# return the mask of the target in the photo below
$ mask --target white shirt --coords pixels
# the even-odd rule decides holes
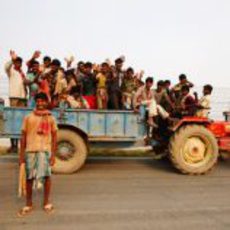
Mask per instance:
[[[67,82],[62,71],[58,70],[57,75],[56,79],[57,78],[56,82],[54,95],[58,95],[62,93],[63,93],[63,91],[67,89]]]
[[[76,109],[78,108],[79,110],[81,107],[81,103],[78,102],[80,101],[74,100],[76,99],[72,96],[68,95],[67,100],[69,103],[71,108]]]
[[[23,79],[20,72],[16,70],[15,69],[13,64],[12,61],[8,61],[5,66],[5,70],[9,79],[9,98],[26,98],[26,94],[24,85],[23,80]]]
[[[204,96],[200,98],[199,103],[203,108],[210,109],[211,95],[204,95]]]
[[[208,117],[210,107],[211,101],[211,95],[204,95],[204,96],[200,98],[199,102],[199,106],[200,104],[203,108],[204,109],[199,109],[196,114],[199,117]]]
[[[145,105],[151,101],[156,101],[155,98],[155,94],[154,90],[150,89],[147,93],[146,87],[145,85],[140,87],[139,88],[135,94],[133,100],[134,107],[136,107],[141,104],[144,105]]]

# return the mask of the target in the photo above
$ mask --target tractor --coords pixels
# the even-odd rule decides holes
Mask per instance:
[[[197,175],[205,174],[214,168],[218,160],[219,153],[223,153],[228,154],[230,151],[230,123],[228,119],[230,113],[224,113],[227,121],[216,121],[206,118],[201,118],[193,116],[185,116],[180,119],[171,126],[165,125],[165,122],[159,121],[160,124],[158,129],[153,131],[150,143],[156,153],[164,151],[168,152],[168,155],[174,167],[184,174]]]

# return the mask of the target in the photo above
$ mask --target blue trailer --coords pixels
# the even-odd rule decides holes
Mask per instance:
[[[142,142],[145,134],[145,124],[138,121],[140,116],[132,111],[91,110],[61,109],[55,109],[51,111],[56,118],[59,127],[58,136],[58,149],[56,155],[56,163],[52,170],[56,173],[73,173],[83,166],[89,152],[89,147],[102,148],[113,148],[134,146],[138,143]],[[27,108],[21,108],[5,107],[2,103],[0,106],[0,138],[20,138],[22,120],[27,114],[31,112],[31,109]]]
[[[135,146],[138,142],[144,144],[143,138],[147,130],[145,122],[139,122],[139,115],[131,111],[91,110],[79,110],[58,108],[51,111],[56,118],[59,127],[58,134],[58,146],[56,154],[56,161],[52,172],[67,174],[75,172],[81,168],[84,164],[91,147],[117,148]],[[199,175],[209,172],[217,163],[219,152],[223,150],[223,146],[229,150],[230,134],[229,128],[230,122],[215,122],[206,118],[192,117],[184,117],[174,125],[167,127],[167,130],[163,131],[164,124],[160,125],[158,130],[153,130],[150,142],[155,152],[160,152],[165,151],[168,153],[172,163],[179,171],[185,174]],[[6,107],[0,103],[0,138],[20,138],[22,121],[25,115],[32,111],[28,108],[20,108]]]

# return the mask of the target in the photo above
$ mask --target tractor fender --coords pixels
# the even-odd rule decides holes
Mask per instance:
[[[183,118],[178,122],[176,124],[171,130],[174,132],[181,128],[182,126],[190,124],[195,124],[207,126],[211,124],[213,122],[207,118],[193,117],[185,117]]]

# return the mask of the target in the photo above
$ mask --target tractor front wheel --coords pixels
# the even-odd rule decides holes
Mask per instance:
[[[176,168],[181,172],[185,174],[197,175],[204,174],[211,170],[217,162],[218,158],[218,146],[217,141],[214,135],[206,128],[200,125],[188,125],[179,129],[172,137],[170,141],[170,158],[175,168]]]

